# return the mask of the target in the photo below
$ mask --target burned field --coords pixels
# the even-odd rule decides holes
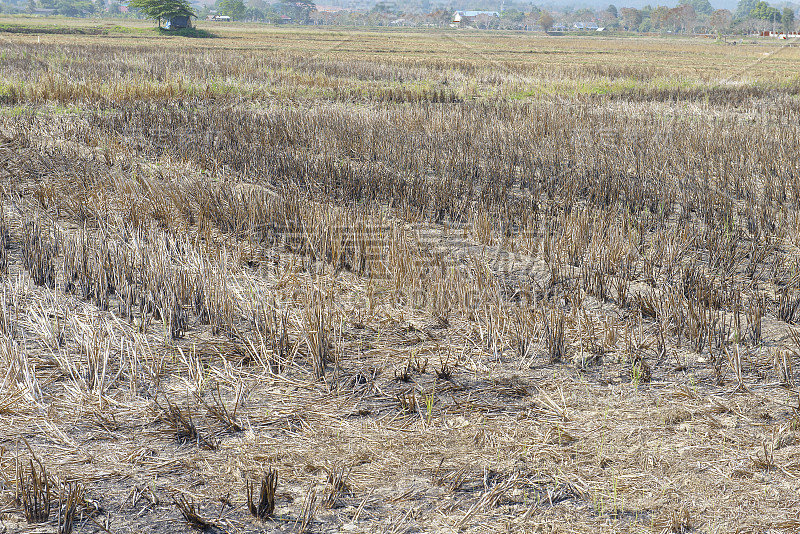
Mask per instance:
[[[750,43],[736,47],[691,40],[557,40],[498,34],[447,34],[232,29],[202,43],[134,34],[8,36],[0,65],[0,182],[2,193],[0,241],[0,530],[8,532],[334,532],[791,532],[800,528],[800,400],[794,366],[800,349],[800,83],[789,74],[798,49]]]

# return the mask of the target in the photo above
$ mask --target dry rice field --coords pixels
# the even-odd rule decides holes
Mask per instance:
[[[800,51],[793,42],[740,40],[735,46],[704,38],[554,37],[519,33],[388,31],[199,24],[217,36],[203,39],[156,34],[145,23],[0,19],[0,532],[80,533],[187,532],[536,532],[763,533],[800,531],[800,399],[796,364],[800,351]]]

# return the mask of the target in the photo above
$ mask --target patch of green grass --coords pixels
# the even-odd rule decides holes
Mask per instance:
[[[574,94],[600,95],[621,94],[619,93],[636,89],[640,85],[636,80],[630,79],[619,79],[615,80],[593,80],[578,84]]]
[[[10,84],[0,84],[0,104],[5,104],[16,105],[23,97],[23,91],[20,86],[8,83]]]
[[[109,32],[125,34],[141,34],[149,30],[147,29],[129,26],[123,26],[117,24],[107,28],[108,33]]]
[[[72,27],[50,26],[39,26],[16,24],[0,24],[0,32],[11,33],[57,34],[99,35],[109,33],[105,29],[86,27]]]
[[[156,28],[155,31],[161,35],[170,36],[176,36],[194,38],[216,38],[219,36],[205,29],[191,28],[185,28],[174,30],[169,30],[162,28]]]
[[[32,105],[28,103],[20,103],[4,107],[0,107],[0,115],[8,117],[31,116],[62,116],[79,115],[87,112],[86,108],[76,105],[55,105],[51,104],[45,105]],[[96,113],[107,114],[109,111],[95,111]]]

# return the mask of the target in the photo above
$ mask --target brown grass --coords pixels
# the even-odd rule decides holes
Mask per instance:
[[[511,34],[332,32],[232,26],[223,37],[186,48],[174,39],[145,40],[141,34],[11,36],[0,66],[7,87],[0,114],[0,508],[0,528],[21,532],[31,520],[65,532],[261,531],[265,529],[383,531],[681,532],[792,531],[798,499],[800,409],[794,360],[798,356],[800,185],[797,85],[790,68],[794,46],[762,58],[766,43],[737,46],[687,39],[554,39]]]

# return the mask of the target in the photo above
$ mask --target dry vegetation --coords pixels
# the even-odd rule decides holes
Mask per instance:
[[[800,529],[800,402],[794,365],[800,348],[800,79],[792,77],[799,49],[748,43],[733,46],[694,40],[564,40],[500,34],[359,33],[232,28],[220,38],[191,42],[129,31],[96,36],[6,34],[0,59],[0,188],[0,531],[79,532],[441,531],[598,532],[792,532]]]

